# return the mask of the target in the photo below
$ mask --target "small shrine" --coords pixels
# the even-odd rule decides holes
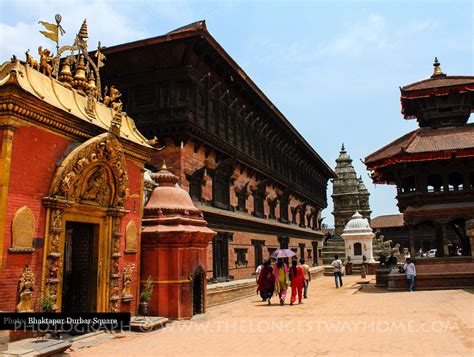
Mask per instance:
[[[152,295],[149,308],[149,314],[174,319],[190,318],[196,314],[204,313],[206,309],[206,295],[207,281],[206,276],[207,248],[210,241],[217,233],[209,229],[201,211],[196,208],[189,194],[178,185],[178,177],[172,174],[164,164],[159,172],[150,174],[151,178],[157,185],[153,190],[144,210],[142,234],[141,277],[142,284],[148,279],[153,282]]]
[[[361,213],[356,212],[346,225],[341,236],[345,243],[346,258],[350,258],[351,263],[357,264],[374,263],[375,261],[373,254],[373,239],[375,235],[372,230],[367,219],[362,217]]]

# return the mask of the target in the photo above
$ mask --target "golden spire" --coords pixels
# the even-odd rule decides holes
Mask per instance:
[[[77,36],[83,40],[89,39],[88,38],[88,36],[87,23],[85,18],[81,26],[80,30]]]
[[[447,75],[443,73],[440,66],[440,62],[439,62],[437,57],[435,57],[433,65],[434,67],[434,72],[432,76],[432,78],[434,77],[441,76],[445,76]]]
[[[164,159],[162,165],[161,169],[163,170],[167,170],[167,166],[165,161]]]

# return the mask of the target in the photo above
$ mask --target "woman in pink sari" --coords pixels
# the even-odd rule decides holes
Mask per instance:
[[[279,297],[280,301],[280,305],[284,305],[287,292],[288,284],[289,286],[288,266],[284,263],[282,259],[280,258],[277,263],[274,267],[275,283],[275,292]]]

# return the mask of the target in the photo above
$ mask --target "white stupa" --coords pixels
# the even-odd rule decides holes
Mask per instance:
[[[346,225],[341,236],[345,243],[346,257],[350,257],[351,262],[357,264],[363,263],[363,256],[367,257],[365,263],[371,263],[375,262],[373,255],[373,248],[372,241],[375,235],[372,230],[367,219],[363,218],[359,212],[356,212]]]

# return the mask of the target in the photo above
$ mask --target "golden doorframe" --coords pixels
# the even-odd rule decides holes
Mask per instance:
[[[66,234],[65,230],[67,221],[99,224],[98,280],[97,285],[97,312],[119,312],[121,298],[119,269],[121,230],[121,217],[129,212],[123,208],[123,202],[128,196],[127,184],[128,180],[127,167],[122,147],[116,136],[109,132],[90,139],[72,151],[63,161],[54,174],[49,196],[42,199],[47,209],[42,281],[42,298],[50,301],[54,311],[61,311],[63,280],[64,248]]]

